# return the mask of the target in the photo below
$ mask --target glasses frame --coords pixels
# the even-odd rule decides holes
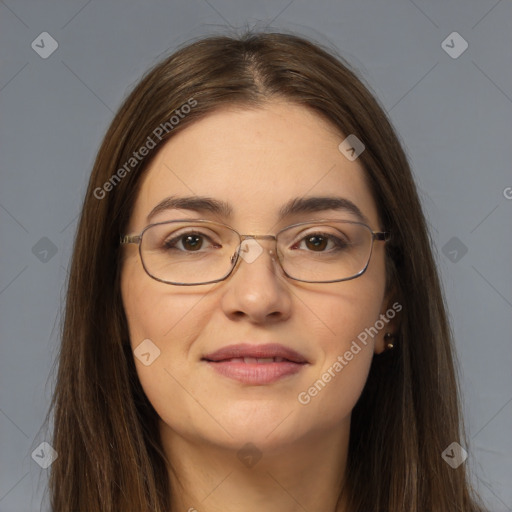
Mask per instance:
[[[390,240],[391,234],[389,231],[373,231],[371,227],[364,223],[356,221],[333,219],[325,219],[305,221],[287,226],[274,235],[264,235],[242,234],[230,226],[220,222],[203,219],[178,219],[149,224],[138,234],[131,234],[121,235],[120,240],[120,245],[137,244],[142,265],[146,273],[154,280],[167,284],[181,286],[193,286],[216,283],[226,280],[234,271],[240,259],[240,252],[243,241],[249,239],[270,239],[275,241],[275,252],[276,258],[284,274],[290,279],[302,282],[313,283],[329,283],[346,281],[354,279],[362,275],[367,270],[373,251],[373,245],[375,241],[381,241],[385,242]],[[142,255],[142,238],[145,232],[152,227],[157,225],[177,223],[182,222],[204,223],[213,224],[227,228],[234,232],[239,238],[239,243],[238,248],[231,258],[231,270],[223,277],[219,279],[205,282],[195,283],[182,283],[167,281],[154,276],[149,272],[144,262]],[[280,233],[289,229],[302,225],[327,223],[330,222],[354,224],[363,226],[372,234],[372,240],[367,261],[363,269],[352,277],[345,278],[327,281],[311,281],[295,278],[289,275],[285,270],[279,257],[277,249],[277,239]],[[270,249],[269,254],[275,253]]]

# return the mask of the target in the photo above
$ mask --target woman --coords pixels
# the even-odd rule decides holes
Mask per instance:
[[[481,511],[462,462],[450,465],[442,455],[449,446],[452,458],[463,453],[458,447],[465,444],[449,326],[422,210],[406,157],[385,114],[368,90],[338,57],[302,38],[281,34],[247,34],[241,37],[211,36],[184,47],[152,69],[125,100],[106,135],[94,165],[79,224],[71,268],[57,384],[52,403],[55,413],[53,446],[60,455],[51,467],[51,499],[54,511],[262,510],[355,511]]]

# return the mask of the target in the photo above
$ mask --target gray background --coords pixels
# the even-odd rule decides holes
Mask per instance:
[[[448,2],[412,0],[334,2],[297,0],[261,1],[197,0],[189,2],[97,0],[40,1],[0,0],[0,41],[1,55],[0,100],[1,179],[0,198],[1,259],[0,280],[1,347],[0,370],[0,511],[40,510],[47,474],[30,456],[40,443],[50,438],[41,428],[53,387],[52,367],[57,350],[65,280],[79,207],[98,146],[116,108],[144,71],[182,43],[196,36],[226,31],[224,27],[265,26],[293,31],[337,48],[375,91],[404,141],[427,214],[452,321],[461,367],[461,382],[469,437],[468,458],[477,486],[493,511],[512,511],[512,380],[511,371],[512,287],[511,256],[512,182],[511,163],[512,87],[510,57],[512,45],[512,3],[508,0],[455,0]],[[44,60],[30,45],[46,31],[59,43],[56,51]],[[441,44],[455,30],[470,45],[460,56],[452,59]],[[452,53],[462,50],[461,41],[447,39]]]

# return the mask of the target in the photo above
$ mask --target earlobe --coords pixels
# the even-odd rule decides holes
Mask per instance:
[[[391,327],[388,327],[378,334],[375,344],[375,354],[380,354],[394,349],[395,345],[396,345],[397,335],[396,331]]]
[[[375,343],[375,347],[374,354],[380,354],[394,349],[396,336],[394,332],[386,331],[384,334],[380,333]]]
[[[394,348],[393,339],[394,341],[395,336],[394,334],[390,332],[386,332],[384,336],[385,348],[386,351],[390,350]]]
[[[400,311],[402,310],[402,306],[399,301],[393,300],[396,296],[394,287],[387,295],[383,303],[389,305],[381,311],[380,318],[385,324],[376,337],[374,350],[375,354],[380,354],[386,351],[392,350],[396,345],[400,323]]]

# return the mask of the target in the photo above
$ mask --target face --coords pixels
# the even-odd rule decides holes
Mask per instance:
[[[179,287],[154,280],[144,271],[136,244],[125,246],[121,281],[122,295],[133,350],[146,340],[148,366],[135,357],[137,372],[144,391],[160,417],[164,434],[224,447],[238,448],[249,440],[260,447],[271,448],[347,428],[353,408],[364,387],[373,355],[383,350],[383,333],[393,330],[390,320],[378,330],[374,325],[391,306],[385,295],[384,242],[375,242],[367,272],[353,280],[331,283],[308,283],[291,280],[284,275],[271,250],[275,249],[271,241],[261,240],[262,253],[253,261],[240,258],[234,273],[220,283]],[[173,209],[158,211],[150,223],[186,218],[215,220],[229,225],[242,234],[274,234],[290,224],[327,218],[359,221],[354,212],[334,209],[294,214],[278,219],[278,210],[291,199],[318,196],[341,197],[354,203],[364,215],[373,231],[381,231],[377,210],[358,160],[350,161],[337,149],[344,136],[318,115],[300,106],[286,103],[268,103],[263,109],[222,109],[178,132],[159,152],[144,176],[127,232],[139,234],[148,223],[147,217],[156,205],[169,196],[207,196],[230,204],[231,217],[208,211]],[[301,355],[305,363],[209,362],[203,358],[222,348],[239,344],[253,345],[278,344]],[[269,379],[270,365],[280,366],[281,378]],[[264,364],[266,369],[246,371],[253,364]]]

